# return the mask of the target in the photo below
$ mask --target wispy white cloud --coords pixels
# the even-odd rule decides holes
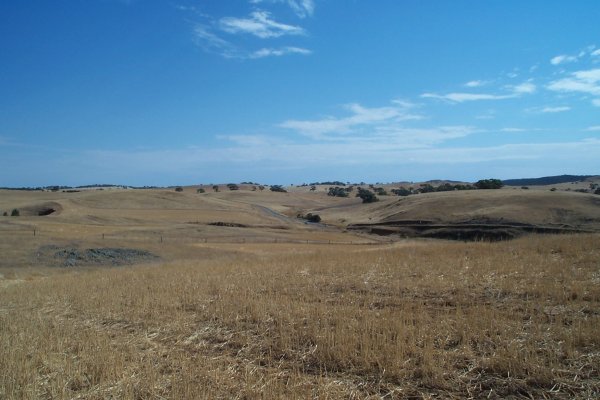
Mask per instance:
[[[486,85],[487,83],[486,81],[478,80],[474,80],[467,82],[464,86],[471,88],[480,87]]]
[[[392,106],[373,108],[368,108],[355,103],[344,106],[352,115],[341,118],[331,117],[315,120],[287,120],[280,124],[280,127],[294,130],[303,135],[315,138],[324,138],[324,135],[331,134],[349,134],[359,127],[369,126],[371,127],[384,125],[395,124],[401,121],[421,119],[421,116],[410,112],[411,104],[400,101],[392,102]]]
[[[293,47],[283,47],[281,48],[263,48],[256,51],[250,54],[248,58],[261,58],[273,56],[281,56],[289,54],[309,55],[313,52],[305,48]]]
[[[527,129],[519,128],[509,127],[507,128],[503,128],[499,131],[503,132],[510,133],[516,133],[529,131]]]
[[[255,11],[251,13],[249,18],[224,17],[219,20],[219,28],[224,31],[231,34],[236,34],[240,33],[253,35],[263,39],[270,38],[274,38],[286,35],[302,35],[306,33],[302,27],[281,23],[273,20],[270,13],[266,11]]]
[[[298,17],[303,18],[314,15],[315,5],[314,0],[250,0],[250,3],[254,4],[267,3],[285,3],[295,12]]]
[[[591,52],[590,55],[593,56],[600,56],[600,49],[598,49],[596,50]]]
[[[540,109],[539,111],[543,113],[554,113],[565,112],[571,110],[571,107],[567,106],[558,106],[554,107],[545,107]]]
[[[571,73],[569,77],[553,81],[548,84],[547,88],[552,91],[567,93],[583,93],[595,96],[600,96],[600,69],[591,69],[589,70],[582,70]],[[592,104],[596,106],[600,106],[600,99],[596,98],[592,100]]]
[[[588,131],[592,131],[597,132],[595,131],[600,131],[600,125],[596,125],[598,126],[591,126],[584,130]]]
[[[458,92],[442,95],[431,93],[425,93],[420,96],[423,98],[431,98],[450,101],[459,103],[471,101],[490,100],[498,100],[507,99],[515,97],[515,94],[501,95],[489,94],[485,94],[465,93]]]
[[[207,152],[203,149],[195,148],[148,151],[88,151],[76,154],[68,162],[69,166],[77,165],[83,170],[88,170],[92,167],[101,170],[110,170],[119,173],[127,171],[134,176],[138,173],[158,172],[162,173],[201,170],[209,166],[222,165],[232,169],[242,166],[275,166],[279,169],[304,168],[309,165],[325,168],[332,165],[338,166],[391,165],[446,165],[488,163],[492,161],[511,160],[560,160],[573,165],[585,161],[589,163],[595,161],[595,156],[600,150],[600,140],[592,138],[568,142],[532,143],[506,144],[497,146],[437,147],[411,146],[406,144],[404,135],[392,141],[369,140],[338,142],[301,143],[269,140],[264,138],[255,139],[251,137],[243,139],[239,136],[225,139],[232,140],[231,144]],[[435,130],[418,130],[411,135],[434,136],[439,135]],[[341,154],[345,155],[332,161],[331,154]]]
[[[530,94],[535,92],[537,88],[535,87],[537,86],[530,82],[524,82],[524,83],[517,85],[512,86],[511,88],[514,94],[518,95],[523,94]]]
[[[574,62],[578,60],[578,56],[563,55],[559,55],[554,57],[549,62],[553,65],[557,65],[569,63]]]
[[[240,57],[240,52],[233,44],[228,41],[223,39],[211,31],[207,26],[198,24],[194,29],[195,39],[196,43],[206,51],[217,53],[227,58],[233,58]]]
[[[509,93],[503,94],[477,93],[456,92],[445,94],[425,93],[420,96],[423,98],[430,98],[449,101],[459,103],[474,101],[491,100],[500,100],[509,99],[522,96],[522,95],[534,93],[536,90],[536,86],[530,82],[525,82],[517,85],[509,85],[504,88],[509,90]],[[478,84],[473,83],[471,87],[476,87]],[[475,83],[480,81],[471,81]]]

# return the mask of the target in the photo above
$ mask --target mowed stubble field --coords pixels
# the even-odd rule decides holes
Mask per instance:
[[[338,227],[343,219],[351,221],[354,210],[366,219],[366,208],[354,199],[332,199],[321,193],[256,193],[248,191],[199,195],[187,187],[183,194],[167,191],[107,191],[72,193],[1,193],[0,210],[15,207],[34,210],[51,203],[58,211],[48,216],[3,217],[0,228],[2,259],[0,271],[0,398],[448,398],[596,398],[600,393],[600,236],[596,234],[527,237],[497,243],[385,238],[351,234]],[[48,249],[124,248],[146,250],[161,258],[128,265],[97,264],[63,267]],[[325,225],[309,225],[293,217],[297,211],[326,210],[337,216]],[[369,206],[374,216],[397,199]],[[241,226],[214,226],[217,221]]]

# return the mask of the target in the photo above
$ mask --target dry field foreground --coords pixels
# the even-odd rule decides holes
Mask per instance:
[[[382,245],[324,246],[305,244],[247,244],[243,248],[216,244],[197,244],[206,256],[130,267],[59,269],[0,288],[0,399],[211,398],[597,398],[600,394],[600,235],[531,236],[508,242],[488,243],[454,243],[438,241],[420,241]]]

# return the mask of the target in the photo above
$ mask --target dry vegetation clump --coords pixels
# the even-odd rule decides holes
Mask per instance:
[[[0,398],[432,398],[594,398],[600,396],[600,238],[597,234],[554,237],[529,237],[501,244],[432,242],[413,246],[312,246],[307,253],[238,256],[117,269],[67,273],[13,285],[0,290]]]

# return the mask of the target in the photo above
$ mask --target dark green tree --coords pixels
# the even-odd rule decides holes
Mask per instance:
[[[413,193],[409,190],[405,188],[402,187],[397,189],[393,189],[390,191],[398,196],[408,196],[412,194]]]
[[[478,189],[499,189],[503,187],[503,182],[499,179],[484,179],[479,181],[474,184],[474,186]]]
[[[359,188],[356,197],[357,197],[361,198],[363,203],[371,203],[379,201],[379,200],[374,193],[367,189]]]
[[[280,185],[272,185],[270,188],[271,191],[275,192],[279,192],[286,193],[287,191]]]

